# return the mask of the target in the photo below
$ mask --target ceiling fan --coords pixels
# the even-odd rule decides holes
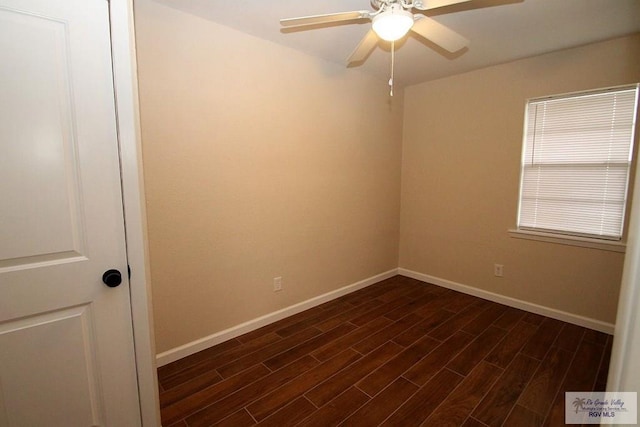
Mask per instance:
[[[465,2],[471,0],[370,0],[373,11],[365,10],[290,18],[279,20],[283,27],[305,29],[305,27],[314,28],[319,25],[347,21],[362,20],[366,19],[372,21],[372,27],[361,41],[347,60],[348,65],[364,61],[377,44],[379,38],[387,41],[394,42],[402,38],[410,31],[436,44],[450,52],[455,52],[468,45],[469,40],[447,27],[420,13],[413,14],[411,10],[423,11]]]

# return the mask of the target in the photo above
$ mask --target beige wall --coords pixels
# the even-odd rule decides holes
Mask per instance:
[[[136,1],[136,17],[145,176],[157,348],[160,353],[399,266],[414,271],[607,322],[614,320],[624,254],[509,238],[507,229],[515,227],[524,102],[526,98],[640,81],[640,35],[513,62],[406,88],[403,129],[402,94],[389,102],[386,84],[358,72],[319,60],[147,0]],[[505,264],[505,278],[493,277],[493,263]],[[284,291],[272,292],[272,279],[282,275]]]
[[[402,99],[397,96],[390,106],[386,83],[308,56],[146,0],[136,1],[136,17],[145,179],[157,349],[162,352],[291,305],[397,267],[399,226]],[[282,275],[284,291],[274,294],[272,280]]]
[[[535,57],[409,87],[405,91],[401,211],[400,267],[575,314],[614,323],[624,255],[619,253],[511,238],[506,231],[516,225],[524,107],[526,98],[631,83],[640,81],[640,35],[623,38]],[[493,263],[504,264],[504,278],[496,278],[493,274]]]

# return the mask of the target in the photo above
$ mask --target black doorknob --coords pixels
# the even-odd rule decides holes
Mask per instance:
[[[110,269],[103,274],[102,279],[105,285],[112,288],[119,286],[122,282],[122,276],[119,271],[114,269]]]

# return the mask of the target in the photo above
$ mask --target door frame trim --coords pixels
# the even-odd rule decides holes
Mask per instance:
[[[607,385],[607,391],[614,392],[626,391],[637,392],[640,387],[640,369],[637,362],[640,352],[640,329],[638,325],[640,302],[640,171],[636,170],[631,199],[631,205],[629,229],[627,239],[627,244],[618,304],[616,323],[609,369]],[[640,139],[636,131],[634,144],[638,144]]]
[[[158,387],[156,370],[150,283],[149,276],[148,252],[141,140],[138,97],[137,72],[133,4],[133,0],[110,0],[109,5],[110,13],[113,72],[122,180],[122,188],[127,246],[128,263],[131,269],[130,288],[135,351],[142,426],[147,427],[161,426]]]

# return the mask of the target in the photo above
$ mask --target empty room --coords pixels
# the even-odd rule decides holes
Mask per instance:
[[[453,55],[411,36],[395,53],[396,90],[389,96],[390,50],[381,43],[360,68],[321,59],[320,48],[338,51],[343,62],[370,26],[368,22],[280,33],[277,19],[350,10],[357,2],[321,2],[315,5],[237,3],[233,5],[146,0],[135,3],[143,149],[155,325],[163,423],[177,426],[278,424],[289,425],[521,425],[564,424],[564,391],[604,390],[624,260],[619,245],[580,246],[517,232],[523,133],[527,100],[627,85],[640,81],[638,3],[621,3],[619,16],[602,2],[469,2],[432,13],[471,41],[464,52]],[[590,32],[596,18],[606,36],[599,40]],[[473,65],[475,49],[488,56]],[[631,21],[630,34],[614,34]],[[270,29],[275,32],[270,41],[260,37]],[[611,22],[600,22],[608,10]]]
[[[3,189],[2,255],[0,262],[0,402],[0,425],[75,425],[192,427],[197,426],[551,426],[637,420],[640,341],[636,317],[640,300],[640,190],[636,176],[640,69],[640,0],[302,0],[124,0],[75,2],[65,10],[33,0],[24,8],[12,0],[0,0],[0,39],[22,41],[22,49],[0,44],[0,53],[11,59],[3,68],[3,181],[17,184]],[[612,399],[606,410],[591,409],[590,399]],[[45,150],[42,136],[51,134],[55,144]]]
[[[277,19],[349,10],[356,2],[295,6],[276,3],[259,9],[276,8],[279,14],[251,12],[251,1],[229,8],[198,2],[138,1],[135,8],[145,177],[154,313],[164,425],[264,424],[305,425],[420,425],[521,425],[564,424],[564,391],[603,390],[625,254],[614,247],[585,247],[523,238],[515,233],[518,210],[525,107],[528,99],[632,84],[640,80],[638,33],[571,45],[579,30],[550,2],[508,2],[499,6],[458,5],[442,23],[461,21],[454,29],[469,39],[468,51],[454,58],[412,38],[396,50],[396,87],[391,98],[387,82],[391,53],[382,45],[366,61],[381,61],[382,77],[317,57],[259,37],[260,25],[278,32],[273,37],[322,39],[324,48],[339,50],[343,61],[367,30],[368,23],[280,34]],[[528,43],[541,51],[462,71],[454,68],[476,49],[499,50]],[[478,27],[508,19],[511,12],[524,21],[498,28],[480,28],[477,38],[461,22],[466,13]],[[609,4],[574,1],[575,15],[593,13],[599,21]],[[434,76],[420,57],[444,63]],[[447,395],[460,406],[446,407]],[[624,25],[611,21],[611,31]],[[411,67],[424,67],[424,77]],[[494,265],[504,268],[498,278]]]

